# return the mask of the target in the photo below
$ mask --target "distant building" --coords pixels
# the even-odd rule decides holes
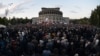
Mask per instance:
[[[60,10],[60,8],[42,8],[42,11],[39,12],[39,17],[34,17],[32,20],[33,25],[35,23],[49,22],[54,23],[65,23],[69,24],[69,18],[67,17],[63,17],[63,14]]]

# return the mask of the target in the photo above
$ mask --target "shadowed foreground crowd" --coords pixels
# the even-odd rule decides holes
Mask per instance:
[[[60,27],[55,27],[57,26],[51,27],[40,27],[37,26],[33,27],[28,27],[30,28],[25,27],[21,28],[22,27],[11,29],[12,28],[0,29],[0,56],[100,56],[100,32],[97,28],[81,26],[75,26],[77,27],[73,26],[69,27],[68,26]]]

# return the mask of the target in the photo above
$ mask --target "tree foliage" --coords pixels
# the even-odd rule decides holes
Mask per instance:
[[[100,27],[100,5],[98,6],[97,7],[97,8],[92,11],[90,18],[90,24],[93,25]]]
[[[71,20],[70,19],[71,23],[76,24],[89,24],[89,19],[85,17],[83,18]]]
[[[8,19],[5,17],[1,18],[3,17],[0,17],[0,24],[2,24],[7,25],[8,23]]]
[[[9,19],[5,17],[0,17],[0,24],[7,25],[9,25],[10,22],[11,25],[20,24],[25,24],[30,22],[31,24],[31,19],[26,18],[28,17],[24,18],[18,18],[14,17]]]

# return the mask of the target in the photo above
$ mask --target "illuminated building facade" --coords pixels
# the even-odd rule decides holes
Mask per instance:
[[[60,8],[42,8],[42,9],[39,13],[39,17],[37,17],[33,18],[32,24],[33,22],[33,24],[36,23],[48,22],[55,23],[65,23],[69,24],[69,18],[67,17],[63,17],[63,14],[60,10]]]

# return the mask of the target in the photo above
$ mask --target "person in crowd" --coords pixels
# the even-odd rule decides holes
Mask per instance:
[[[90,26],[78,25],[66,25],[62,24],[64,25],[58,24],[52,25],[52,24],[47,26],[42,24],[40,25],[32,25],[32,27],[23,26],[17,27],[19,26],[4,29],[0,29],[0,56],[100,56],[100,30],[99,30],[95,27]]]

